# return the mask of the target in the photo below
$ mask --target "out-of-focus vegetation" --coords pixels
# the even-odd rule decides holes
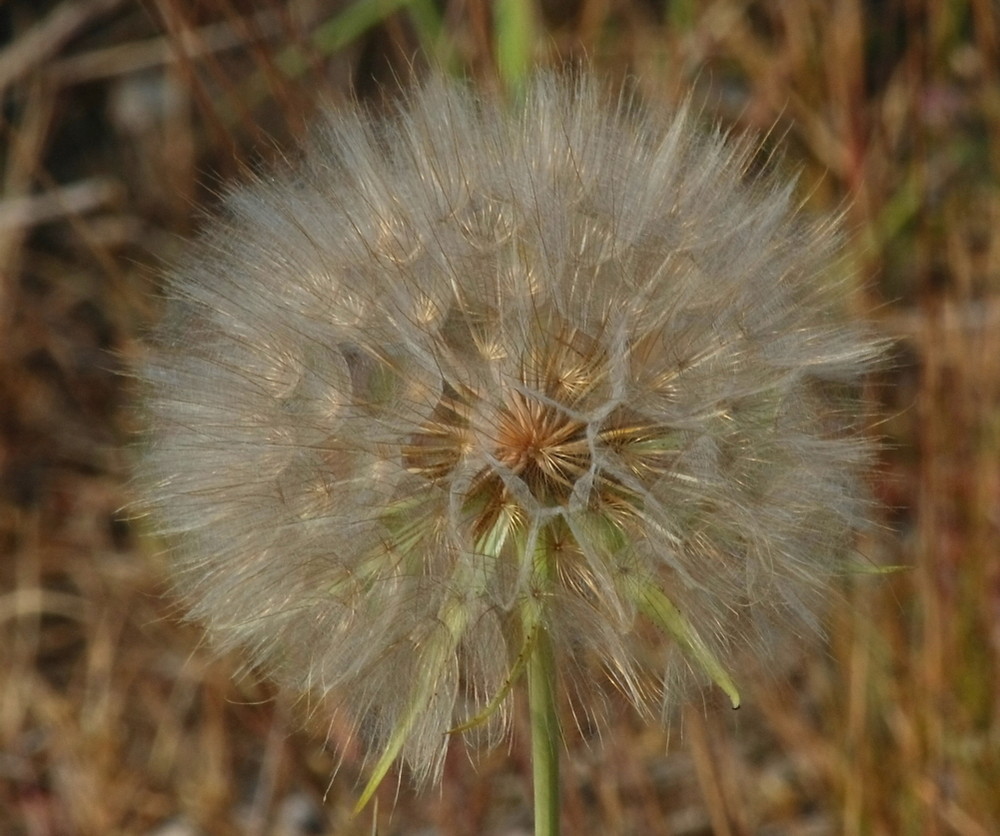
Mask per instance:
[[[806,206],[846,212],[857,311],[897,341],[893,364],[872,385],[874,428],[887,443],[872,489],[884,506],[880,528],[859,547],[872,564],[908,566],[896,574],[845,578],[843,599],[832,603],[827,648],[789,648],[786,669],[760,672],[737,715],[713,704],[683,710],[669,734],[623,712],[602,740],[572,740],[564,771],[566,832],[584,834],[909,834],[987,836],[1000,832],[1000,261],[1000,12],[994,0],[463,0],[9,0],[0,9],[0,828],[4,834],[369,834],[372,816],[349,820],[362,764],[336,722],[311,716],[230,662],[211,662],[194,627],[182,625],[164,584],[163,559],[128,515],[129,363],[141,353],[141,332],[158,314],[156,269],[197,229],[198,215],[240,171],[292,150],[316,110],[354,96],[380,106],[435,65],[469,75],[486,88],[514,87],[530,66],[588,62],[649,100],[672,103],[692,95],[707,120],[760,134],[800,176]],[[422,798],[384,786],[377,821],[380,834],[511,834],[529,832],[528,738],[521,722],[512,750],[471,757],[454,746],[441,791]]]

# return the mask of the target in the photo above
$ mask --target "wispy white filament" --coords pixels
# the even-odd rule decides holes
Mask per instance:
[[[139,470],[147,505],[172,546],[178,588],[219,647],[245,650],[252,662],[294,690],[335,695],[375,752],[402,740],[400,752],[422,778],[437,774],[449,729],[484,727],[493,741],[505,731],[507,696],[531,649],[533,624],[547,633],[568,694],[585,711],[601,700],[602,676],[644,710],[670,701],[677,671],[693,671],[725,686],[729,661],[747,651],[768,658],[775,628],[813,626],[831,577],[844,570],[854,532],[866,515],[859,481],[870,452],[852,414],[852,391],[878,351],[871,339],[838,318],[829,267],[838,242],[835,222],[799,218],[789,184],[748,175],[753,147],[697,130],[686,116],[647,112],[602,95],[597,84],[541,77],[515,106],[481,100],[457,82],[434,80],[385,120],[356,109],[334,113],[299,163],[231,192],[219,217],[167,279],[169,306],[146,366],[149,438]],[[530,556],[541,547],[554,557],[544,578]]]

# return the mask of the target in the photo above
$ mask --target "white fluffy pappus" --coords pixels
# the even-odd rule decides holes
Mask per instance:
[[[142,370],[148,431],[137,478],[156,531],[169,539],[177,589],[220,649],[240,648],[254,665],[297,693],[333,696],[378,758],[403,757],[420,780],[438,776],[450,730],[477,730],[495,743],[507,730],[509,695],[539,634],[551,643],[565,699],[577,710],[599,714],[610,683],[643,711],[657,711],[678,697],[685,678],[712,680],[739,702],[730,667],[739,655],[768,660],[776,632],[814,627],[832,578],[845,571],[868,511],[862,479],[872,453],[858,421],[857,384],[881,351],[865,330],[842,320],[831,271],[839,244],[835,219],[805,220],[793,205],[793,184],[748,175],[755,146],[699,130],[686,113],[662,114],[604,94],[597,83],[542,75],[511,105],[484,99],[457,81],[434,79],[385,118],[354,108],[332,113],[298,162],[232,191],[216,219],[167,278],[168,309]]]

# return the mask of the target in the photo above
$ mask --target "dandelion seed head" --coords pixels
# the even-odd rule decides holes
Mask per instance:
[[[795,211],[791,185],[748,176],[753,146],[699,130],[685,111],[666,117],[605,96],[596,84],[541,76],[516,106],[485,101],[455,81],[432,81],[390,117],[375,119],[359,109],[336,112],[296,164],[231,192],[219,217],[167,279],[168,311],[144,368],[150,434],[138,475],[161,534],[171,537],[178,589],[221,649],[241,648],[257,666],[295,690],[335,696],[375,752],[400,739],[399,753],[422,779],[438,774],[449,730],[469,725],[494,743],[506,732],[508,694],[535,629],[547,630],[574,702],[586,713],[603,701],[601,677],[646,712],[677,699],[677,671],[722,682],[721,669],[742,653],[768,659],[777,629],[812,627],[867,511],[860,480],[871,454],[855,416],[857,384],[880,350],[864,331],[840,319],[830,271],[839,244],[836,222],[806,220]],[[551,558],[551,572],[541,575],[531,556],[540,548]],[[539,614],[526,628],[525,601]]]

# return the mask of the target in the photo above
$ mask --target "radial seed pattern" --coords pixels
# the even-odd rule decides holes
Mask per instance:
[[[539,631],[547,633],[573,704],[587,712],[603,700],[602,676],[644,711],[670,702],[685,671],[717,683],[737,700],[729,665],[741,653],[768,658],[776,629],[813,627],[831,577],[844,570],[854,532],[866,515],[859,482],[869,456],[849,398],[878,349],[861,331],[838,320],[829,267],[837,240],[835,223],[805,221],[793,210],[790,185],[747,178],[751,147],[697,131],[684,114],[666,117],[606,99],[595,85],[542,77],[515,107],[485,102],[455,82],[433,81],[389,119],[375,120],[359,110],[334,114],[298,165],[232,192],[224,212],[168,280],[169,309],[146,367],[150,436],[139,473],[160,532],[172,539],[179,590],[221,648],[242,648],[259,667],[300,692],[333,695],[377,754],[403,756],[422,778],[438,773],[449,730],[478,728],[494,741],[505,732],[509,692]]]

